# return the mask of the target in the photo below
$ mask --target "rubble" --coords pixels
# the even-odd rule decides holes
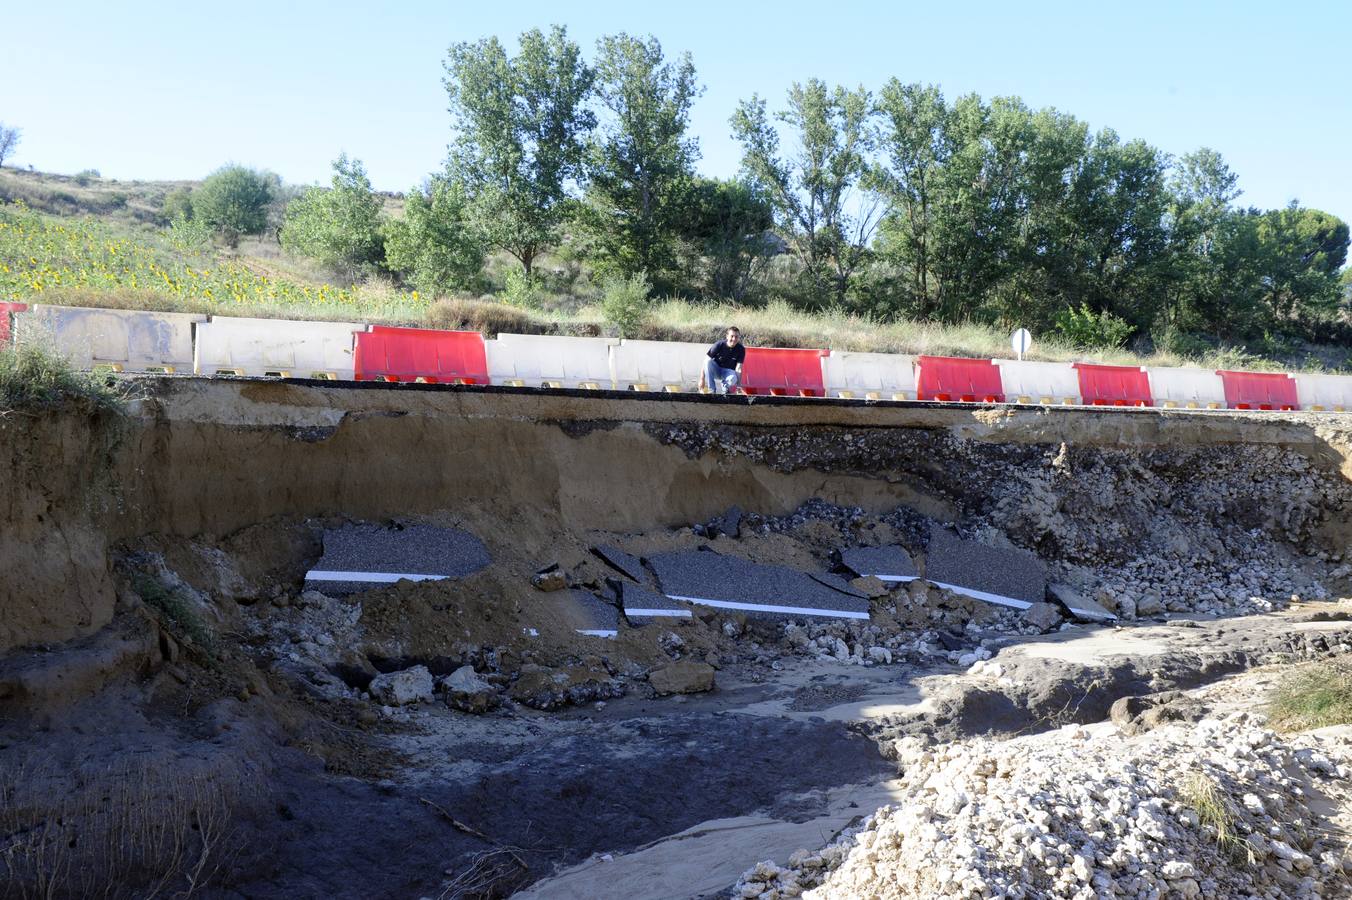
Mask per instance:
[[[980,740],[929,747],[916,738],[903,739],[895,749],[903,772],[904,795],[825,848],[795,852],[785,868],[765,861],[744,873],[732,896],[824,900],[918,897],[1059,897],[1264,896],[1315,897],[1342,890],[1352,872],[1352,858],[1344,855],[1336,833],[1308,826],[1320,819],[1318,794],[1345,792],[1352,767],[1346,755],[1332,760],[1307,737],[1279,738],[1250,713],[1241,712],[1188,725],[1169,725],[1132,738],[1112,726],[1072,726],[1042,735],[999,742]]]
[[[371,681],[368,690],[373,699],[390,706],[403,706],[420,702],[431,702],[434,698],[434,679],[426,666],[418,665],[399,672],[377,675]]]
[[[448,676],[438,679],[437,688],[445,694],[448,706],[466,712],[477,714],[489,711],[500,704],[500,698],[494,686],[478,676],[472,666],[467,665],[461,667]]]
[[[710,664],[686,660],[681,660],[658,668],[649,673],[649,683],[658,695],[697,693],[713,690],[715,685],[715,670]]]

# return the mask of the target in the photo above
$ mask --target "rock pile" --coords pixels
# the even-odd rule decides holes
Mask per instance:
[[[786,869],[766,861],[744,874],[733,896],[776,898],[801,896],[823,900],[917,897],[1182,897],[1319,897],[1342,890],[1352,873],[1352,864],[1334,831],[1321,826],[1320,793],[1345,799],[1351,769],[1345,744],[1333,759],[1309,736],[1282,741],[1247,712],[1187,725],[1168,725],[1132,738],[1111,725],[1072,726],[1046,734],[999,743],[982,740],[928,747],[909,737],[895,747],[903,766],[904,796],[822,851],[795,853]]]

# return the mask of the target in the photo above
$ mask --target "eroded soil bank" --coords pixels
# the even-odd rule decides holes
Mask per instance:
[[[1352,646],[1346,627],[1349,422],[1340,416],[935,407],[381,386],[328,386],[243,380],[148,379],[128,418],[96,422],[61,414],[0,417],[0,452],[10,473],[0,503],[0,800],[0,837],[11,848],[1,892],[83,895],[111,884],[131,896],[164,879],[164,891],[253,896],[502,896],[542,879],[535,896],[720,896],[754,863],[825,845],[901,795],[910,739],[949,742],[1101,722],[1119,699],[1201,688],[1258,667],[1339,656]],[[867,621],[767,620],[704,607],[685,620],[621,622],[613,640],[582,635],[562,596],[531,585],[540,568],[555,563],[563,587],[603,595],[615,575],[591,550],[605,544],[639,556],[696,548],[813,574],[837,570],[842,548],[898,546],[922,556],[928,526],[938,523],[979,544],[1034,552],[1052,583],[1116,613],[1117,626],[1079,622],[1051,597],[1033,616],[991,606],[926,582],[858,585],[871,599]],[[466,530],[485,543],[492,564],[463,579],[397,584],[342,598],[303,588],[327,529],[351,522],[441,525]],[[773,873],[739,884],[747,897],[776,891]],[[1181,721],[1196,710],[1169,695]]]

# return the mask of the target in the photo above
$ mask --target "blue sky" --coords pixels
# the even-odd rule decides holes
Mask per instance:
[[[89,167],[115,178],[197,178],[228,160],[269,168],[293,182],[327,181],[329,163],[341,150],[364,160],[377,188],[405,190],[441,164],[450,135],[441,65],[450,43],[495,34],[512,44],[522,29],[559,22],[590,52],[598,36],[619,31],[657,36],[669,54],[689,50],[705,88],[691,116],[707,175],[732,175],[740,158],[726,123],[738,100],[757,92],[776,103],[792,81],[811,77],[877,89],[888,77],[939,84],[946,94],[1018,95],[1033,107],[1051,106],[1179,155],[1206,144],[1220,151],[1240,177],[1241,203],[1272,208],[1294,198],[1352,221],[1352,113],[1347,46],[1352,40],[1352,2],[1096,2],[803,3],[611,3],[461,2],[97,3],[12,3],[0,17],[0,120],[25,132],[12,163],[68,174]]]

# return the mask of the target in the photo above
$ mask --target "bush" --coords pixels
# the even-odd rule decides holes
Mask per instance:
[[[1285,677],[1274,692],[1270,708],[1272,726],[1282,730],[1295,731],[1352,723],[1352,665],[1345,662],[1334,662],[1307,667]]]
[[[385,256],[380,221],[380,199],[375,196],[364,168],[359,160],[349,160],[344,153],[333,164],[334,174],[330,189],[312,187],[287,207],[280,237],[281,244],[288,250],[316,259],[322,264],[350,275],[380,263]]]
[[[238,165],[227,165],[208,176],[195,193],[193,201],[194,216],[204,222],[224,238],[229,246],[236,247],[241,235],[261,233],[266,226],[268,209],[273,197],[273,179],[264,173]]]
[[[479,237],[468,223],[463,188],[447,179],[434,179],[428,191],[414,189],[407,194],[404,217],[387,222],[385,236],[386,263],[390,269],[402,275],[420,291],[430,295],[444,294],[457,289],[471,288],[478,281],[484,260],[484,251]]]
[[[178,188],[165,195],[161,209],[161,215],[167,223],[172,223],[182,220],[191,220],[193,216],[193,204],[190,188]]]
[[[100,172],[96,169],[86,169],[77,173],[74,177],[75,182],[82,187],[101,177]]]
[[[505,276],[505,285],[502,297],[510,305],[526,308],[537,308],[541,305],[542,297],[542,291],[538,279],[533,276],[527,276],[521,269],[514,267],[508,270]]]
[[[0,411],[30,411],[48,409],[70,404],[83,407],[92,412],[121,413],[125,394],[111,385],[107,376],[75,371],[65,359],[38,346],[26,344],[15,348],[0,349]]]
[[[648,298],[652,288],[645,273],[638,273],[627,278],[613,277],[605,281],[603,286],[604,294],[601,306],[604,320],[616,329],[621,338],[634,338],[638,336],[649,314]]]
[[[1067,308],[1055,317],[1054,331],[1075,347],[1085,350],[1102,349],[1116,349],[1122,347],[1132,332],[1132,326],[1123,319],[1106,310],[1097,313],[1086,303],[1082,303],[1079,309]]]

